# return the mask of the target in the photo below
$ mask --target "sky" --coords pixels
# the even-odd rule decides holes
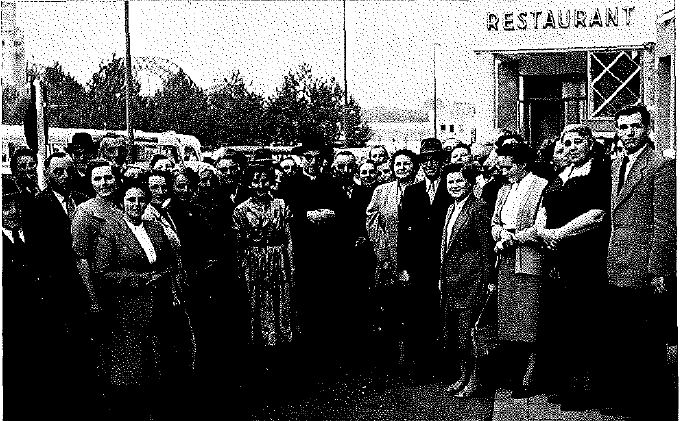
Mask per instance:
[[[130,1],[131,53],[133,57],[150,56],[167,59],[182,68],[200,87],[207,88],[238,70],[253,90],[267,97],[273,94],[287,72],[304,62],[310,65],[315,76],[343,81],[343,2],[338,0],[318,1]],[[471,27],[473,2],[451,0],[374,1],[349,0],[346,4],[348,92],[366,109],[380,106],[409,109],[423,109],[433,96],[433,65],[436,42],[437,102],[472,102],[476,94],[472,77],[477,59],[470,46],[474,36]],[[123,56],[125,49],[123,2],[29,2],[19,1],[17,5],[17,26],[23,31],[27,61],[47,65],[58,61],[66,71],[83,84],[89,80],[102,61],[109,61],[112,55]]]

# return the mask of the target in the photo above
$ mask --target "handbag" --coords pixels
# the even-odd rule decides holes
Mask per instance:
[[[483,305],[471,331],[473,350],[473,356],[477,359],[487,357],[497,348],[498,344],[497,334],[495,320],[490,315],[492,306],[489,303],[496,303],[495,297],[497,296],[495,292],[486,293],[486,299]]]

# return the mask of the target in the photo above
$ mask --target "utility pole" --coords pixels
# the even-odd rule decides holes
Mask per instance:
[[[132,77],[131,58],[130,47],[129,13],[129,1],[127,0],[124,3],[125,19],[124,17],[125,25],[126,49],[126,62],[125,85],[126,115],[126,122],[130,146],[132,146],[134,139],[134,134],[131,119],[131,85],[133,80]]]

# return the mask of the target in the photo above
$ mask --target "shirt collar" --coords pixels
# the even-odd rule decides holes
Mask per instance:
[[[462,200],[458,201],[455,201],[456,207],[462,208],[466,202],[470,197],[473,193],[471,191],[469,194],[465,196]]]
[[[628,165],[630,166],[636,161],[639,156],[648,146],[649,145],[644,145],[635,152],[631,154],[627,154],[628,158],[629,158]]]
[[[14,244],[14,242],[13,231],[7,228],[3,227],[2,226],[2,230],[3,232],[10,241]],[[19,229],[19,234],[23,241],[24,238],[23,231],[23,230],[24,229]]]
[[[429,189],[431,185],[435,184],[433,185],[436,187],[438,187],[440,178],[438,177],[437,177],[433,180],[428,179],[430,178],[425,177],[426,189]]]

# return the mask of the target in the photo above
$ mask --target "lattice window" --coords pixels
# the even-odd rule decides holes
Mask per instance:
[[[590,118],[612,118],[617,110],[626,105],[640,101],[642,93],[642,55],[640,51],[630,50],[631,51],[588,52],[589,85],[589,112]]]

